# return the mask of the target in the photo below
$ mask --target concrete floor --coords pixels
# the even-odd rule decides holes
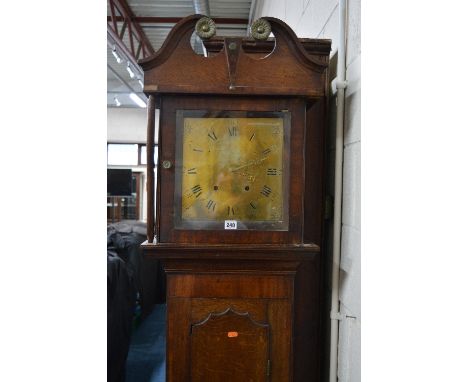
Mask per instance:
[[[162,305],[156,305],[148,317],[141,323],[132,336],[126,367],[126,382],[165,382],[165,364],[166,328],[165,322],[166,314],[166,304]]]

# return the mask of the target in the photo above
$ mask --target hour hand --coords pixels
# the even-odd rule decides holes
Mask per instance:
[[[233,169],[231,169],[231,172],[237,172],[242,169],[246,167],[247,167],[260,164],[262,162],[267,159],[265,157],[263,158],[252,160],[243,165],[237,167]]]

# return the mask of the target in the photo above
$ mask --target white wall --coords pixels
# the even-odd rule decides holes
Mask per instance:
[[[340,294],[340,310],[347,318],[340,322],[339,335],[339,366],[338,375],[339,381],[356,382],[360,381],[360,329],[361,317],[360,294],[360,234],[361,230],[360,207],[360,166],[361,138],[360,123],[361,91],[360,56],[361,52],[360,37],[360,0],[348,0],[348,28],[346,62],[346,75],[349,85],[346,91],[344,145],[344,149],[342,235],[342,250]],[[299,37],[308,38],[332,38],[332,56],[336,53],[339,29],[338,20],[338,2],[334,0],[258,0],[254,19],[264,16],[276,17],[288,23]],[[328,134],[328,154],[329,158],[327,180],[328,193],[332,194],[333,187],[334,129],[335,98],[331,97],[330,102],[330,130]],[[326,255],[331,256],[330,245]]]
[[[147,108],[121,108],[114,107],[110,108],[107,108],[107,142],[116,142],[146,143],[147,115]],[[155,138],[156,140],[158,136],[158,126],[156,126]],[[157,110],[156,115],[156,125],[159,119],[159,114]]]

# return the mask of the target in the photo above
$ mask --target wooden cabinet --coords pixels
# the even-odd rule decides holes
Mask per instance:
[[[269,381],[271,364],[279,366],[272,381],[288,380],[290,369],[288,358],[291,349],[291,328],[293,278],[284,275],[254,274],[248,275],[243,272],[236,275],[227,273],[229,270],[220,269],[210,274],[200,274],[168,275],[168,281],[170,300],[168,314],[168,344],[180,341],[181,347],[186,339],[186,356],[190,361],[190,369],[178,369],[179,357],[183,358],[182,351],[176,353],[175,357],[168,359],[168,368],[182,380],[201,381]],[[181,323],[188,324],[190,335],[186,336],[177,329]],[[184,322],[188,316],[190,322]],[[280,359],[286,355],[286,360]]]
[[[254,30],[271,27],[276,39],[261,41],[238,38],[214,38],[204,42],[211,56],[206,58],[195,56],[188,42],[194,30],[208,30],[211,24],[197,15],[186,18],[176,25],[159,52],[140,62],[145,74],[145,91],[149,96],[148,119],[148,142],[154,142],[154,109],[160,108],[158,187],[155,195],[153,175],[153,153],[148,149],[148,241],[142,245],[146,258],[162,260],[167,279],[167,382],[318,381],[322,378],[321,360],[323,356],[321,322],[323,316],[322,227],[324,207],[324,149],[328,57],[331,41],[298,39],[289,27],[280,20],[269,18],[253,25]],[[260,60],[261,52],[274,51]],[[159,209],[154,211],[154,195]]]
[[[314,245],[274,248],[267,246],[237,246],[229,250],[217,245],[207,246],[202,250],[191,248],[188,254],[185,246],[162,245],[158,256],[165,258],[165,269],[167,273],[167,370],[173,381],[216,381],[229,371],[229,381],[249,381],[246,375],[253,372],[256,381],[293,381],[293,368],[296,376],[317,374],[319,369],[318,358],[315,354],[319,345],[319,335],[317,331],[320,321],[319,311],[320,285],[319,259],[318,250]],[[296,360],[291,356],[297,352]]]

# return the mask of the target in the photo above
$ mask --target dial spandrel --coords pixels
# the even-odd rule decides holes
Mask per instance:
[[[175,213],[176,228],[203,229],[224,229],[224,220],[236,220],[240,229],[287,230],[287,182],[287,165],[285,161],[289,144],[289,112],[268,113],[222,112],[220,116],[202,116],[200,111],[178,111],[177,130],[176,198]]]

